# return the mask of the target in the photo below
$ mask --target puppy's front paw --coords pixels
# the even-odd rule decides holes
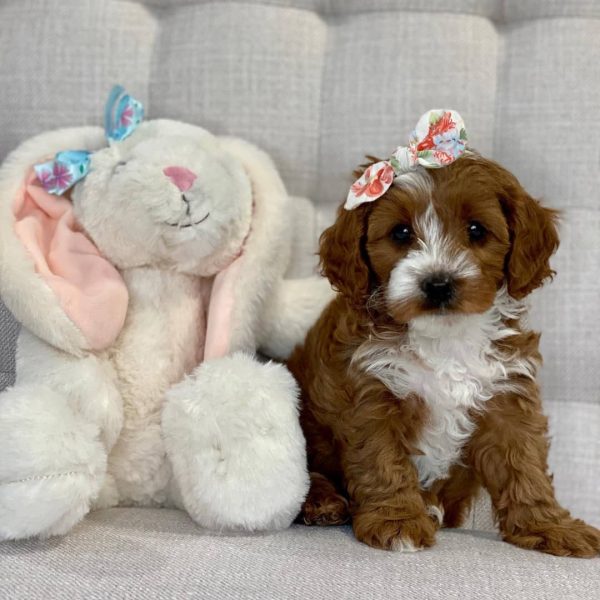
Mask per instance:
[[[578,519],[568,517],[556,522],[540,522],[531,524],[524,528],[520,528],[517,532],[504,534],[504,539],[508,542],[527,549],[532,549],[559,556],[568,556],[584,558],[591,558],[600,555],[600,531]]]
[[[350,519],[350,514],[349,503],[342,495],[338,493],[335,487],[327,478],[320,474],[314,472],[310,474],[311,484],[309,493],[302,507],[302,511],[300,517],[302,522],[307,525],[316,525],[320,526],[337,525],[341,525],[347,523]]]
[[[353,529],[357,539],[375,548],[406,552],[414,552],[434,545],[435,539],[436,524],[426,513],[416,517],[401,519],[384,518],[380,514],[373,512],[358,513],[353,518]]]

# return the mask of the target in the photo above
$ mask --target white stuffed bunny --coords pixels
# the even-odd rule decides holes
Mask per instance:
[[[265,530],[287,527],[297,514],[308,487],[304,441],[298,421],[296,384],[284,366],[254,359],[256,348],[283,358],[301,339],[330,297],[329,286],[322,279],[283,280],[291,256],[291,201],[269,157],[246,141],[216,137],[196,126],[165,120],[137,123],[131,112],[137,105],[129,96],[112,119],[129,130],[107,129],[108,147],[101,128],[87,127],[61,130],[34,137],[11,154],[0,170],[0,292],[5,303],[23,325],[18,342],[16,385],[0,394],[0,540],[64,534],[92,508],[120,505],[173,506],[185,509],[198,524],[213,529]],[[65,153],[33,170],[33,165],[74,147],[86,152]]]

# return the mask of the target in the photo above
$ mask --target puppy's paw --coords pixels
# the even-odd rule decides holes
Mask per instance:
[[[534,523],[513,533],[504,534],[505,541],[526,549],[532,549],[559,556],[567,556],[583,558],[592,558],[600,554],[600,531],[578,519],[568,517],[556,522],[550,522]]]
[[[301,520],[305,525],[330,526],[341,525],[348,522],[350,518],[349,504],[346,498],[339,494],[333,484],[326,478],[322,475],[317,473],[310,473],[311,487],[307,498],[302,507]]]
[[[427,505],[427,512],[429,516],[435,523],[437,528],[443,527],[444,519],[444,507],[436,503]]]
[[[444,522],[445,511],[443,506],[436,495],[429,491],[422,491],[421,495],[424,503],[425,503],[427,513],[434,522],[437,528],[441,528]]]
[[[347,500],[337,493],[329,497],[320,499],[319,501],[314,502],[310,500],[304,503],[302,510],[302,517],[303,523],[307,525],[328,526],[336,526],[346,524],[350,519],[350,514]]]
[[[356,514],[353,519],[353,526],[355,535],[358,540],[375,548],[389,550],[407,552],[414,552],[434,545],[435,541],[436,523],[426,513],[415,517],[403,519],[387,519],[374,512]]]

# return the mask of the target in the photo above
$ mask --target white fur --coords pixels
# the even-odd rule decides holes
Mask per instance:
[[[21,329],[17,345],[16,386],[34,385],[47,386],[65,398],[73,414],[78,414],[87,422],[97,427],[105,453],[110,451],[119,435],[123,424],[123,409],[121,396],[116,385],[117,378],[113,365],[101,355],[88,354],[82,358],[74,357],[48,345],[25,329]]]
[[[163,426],[167,451],[172,460],[176,481],[183,506],[197,522],[206,527],[219,530],[242,529],[277,529],[288,526],[298,513],[309,484],[305,465],[305,449],[297,414],[298,390],[293,377],[283,366],[272,363],[261,365],[248,355],[237,353],[228,357],[200,365],[192,375],[171,389],[163,416]]]
[[[400,553],[414,553],[419,551],[423,549],[423,547],[419,547],[414,545],[413,541],[408,538],[399,537],[394,541],[391,550]]]
[[[273,289],[262,325],[259,329],[259,348],[271,357],[283,360],[287,359],[299,341],[304,339],[309,329],[316,321],[325,307],[334,297],[335,293],[326,278],[315,276],[305,279],[283,280]]]
[[[443,523],[444,514],[444,510],[443,506],[439,505],[427,505],[427,511],[430,517],[438,522],[438,525],[441,527]]]
[[[422,215],[416,220],[415,229],[418,236],[419,247],[410,251],[407,256],[396,265],[391,273],[387,290],[388,300],[393,301],[400,301],[424,297],[420,285],[426,276],[442,272],[453,277],[458,280],[478,277],[479,269],[469,258],[464,250],[455,249],[450,238],[444,234],[442,225],[431,203]]]
[[[228,153],[236,158],[252,176],[253,190],[255,197],[269,200],[255,203],[251,234],[246,241],[242,267],[239,274],[233,318],[235,325],[232,335],[232,344],[234,348],[252,352],[258,345],[258,337],[261,325],[269,319],[271,312],[268,306],[268,302],[281,280],[290,260],[291,250],[291,230],[289,196],[270,158],[264,153],[245,141],[233,138],[222,138],[221,143]],[[295,343],[300,343],[304,338],[299,338]],[[293,320],[289,325],[293,327]]]
[[[525,309],[523,304],[515,300],[502,290],[489,310],[483,314],[426,316],[414,319],[409,325],[407,338],[399,342],[397,332],[387,332],[362,344],[352,360],[385,384],[400,400],[410,394],[416,394],[425,402],[429,410],[429,418],[421,433],[417,447],[424,454],[411,457],[419,473],[420,484],[426,488],[439,479],[446,477],[451,466],[458,461],[464,444],[472,434],[473,426],[468,411],[483,409],[486,401],[498,392],[511,389],[510,378],[515,375],[533,377],[537,366],[533,361],[505,354],[494,346],[494,342],[513,335],[514,331],[505,325],[506,320],[517,318]]]
[[[180,124],[173,130],[170,121],[158,120],[142,123],[136,133],[121,144],[114,144],[92,155],[89,175],[75,187],[72,195],[76,217],[102,252],[121,270],[147,266],[166,268],[201,276],[211,276],[218,272],[237,255],[249,230],[252,211],[252,184],[242,164],[221,147],[218,140],[200,128]],[[189,215],[181,192],[162,171],[167,166],[182,166],[198,175],[192,187],[184,193],[189,203]],[[207,219],[197,225],[187,226],[203,219]]]
[[[35,138],[13,153],[0,172],[0,277],[2,297],[24,325],[18,345],[16,386],[0,395],[0,539],[64,533],[93,507],[123,504],[185,506],[199,523],[218,528],[272,529],[290,525],[308,489],[304,442],[297,418],[297,389],[286,367],[260,364],[248,354],[206,362],[200,365],[204,314],[213,276],[236,256],[243,244],[243,265],[235,294],[231,350],[255,351],[261,325],[270,324],[268,344],[277,349],[288,349],[299,342],[323,303],[324,294],[318,295],[312,308],[299,283],[291,285],[300,301],[298,312],[282,278],[290,259],[289,197],[269,157],[244,141],[215,137],[198,127],[170,121],[144,123],[129,139],[93,153],[91,173],[72,190],[76,218],[105,256],[119,268],[131,296],[126,321],[118,340],[104,352],[90,352],[80,332],[65,315],[14,234],[10,205],[30,165],[61,150],[72,148],[100,149],[102,132],[96,128],[66,130]],[[190,210],[162,170],[168,166],[184,166],[199,175],[186,195]],[[203,463],[205,444],[216,435],[229,460]],[[197,226],[192,224],[209,212],[211,217]],[[192,420],[180,417],[191,410]],[[198,409],[209,417],[199,420]]]
[[[433,180],[430,175],[424,167],[419,166],[413,171],[403,173],[394,179],[393,185],[403,190],[408,192],[421,199],[430,200],[432,196],[434,187]]]
[[[88,345],[83,335],[67,317],[49,287],[36,275],[33,263],[22,245],[15,238],[13,228],[14,220],[12,205],[28,171],[34,163],[52,156],[58,151],[70,148],[93,150],[100,148],[104,143],[103,129],[96,127],[81,127],[48,132],[30,139],[10,154],[0,169],[0,296],[13,315],[31,331],[52,345],[72,354],[81,355]]]
[[[65,532],[88,512],[92,498],[98,493],[106,467],[106,452],[99,439],[98,427],[72,411],[65,396],[42,384],[23,384],[0,394],[0,513],[0,539],[16,539],[33,535],[46,536]]]
[[[118,375],[116,384],[124,404],[124,424],[120,435],[109,456],[109,472],[111,476],[103,491],[103,497],[117,497],[122,505],[145,505],[158,506],[168,503],[168,488],[171,475],[171,469],[163,447],[161,425],[161,413],[167,390],[193,369],[201,358],[198,354],[204,317],[201,310],[201,299],[209,284],[200,278],[168,271],[141,268],[128,270],[124,274],[130,296],[126,328],[116,342],[112,362]]]

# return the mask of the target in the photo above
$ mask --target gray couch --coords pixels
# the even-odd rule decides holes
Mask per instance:
[[[314,199],[316,210],[299,201],[297,246],[302,257],[294,267],[294,276],[313,270],[316,238],[347,191],[351,171],[366,152],[385,155],[406,137],[422,112],[431,107],[453,107],[464,116],[473,145],[513,170],[533,195],[564,211],[561,249],[554,260],[557,279],[534,298],[533,323],[543,331],[544,366],[542,384],[553,437],[551,460],[558,497],[575,514],[600,527],[600,373],[598,357],[600,278],[599,144],[600,125],[600,3],[596,0],[171,0],[1,0],[0,13],[0,158],[27,136],[55,127],[100,123],[103,98],[112,84],[119,81],[146,104],[149,116],[178,118],[249,139],[271,152],[291,192]],[[437,548],[412,555],[396,555],[372,550],[355,542],[348,528],[321,530],[298,527],[273,535],[215,537],[198,530],[184,514],[166,510],[118,509],[94,513],[65,539],[0,544],[0,597],[138,598],[194,596],[208,598],[600,598],[600,560],[560,559],[514,548],[496,539],[484,497],[463,531],[440,533]],[[0,304],[0,390],[14,378],[15,323]]]

